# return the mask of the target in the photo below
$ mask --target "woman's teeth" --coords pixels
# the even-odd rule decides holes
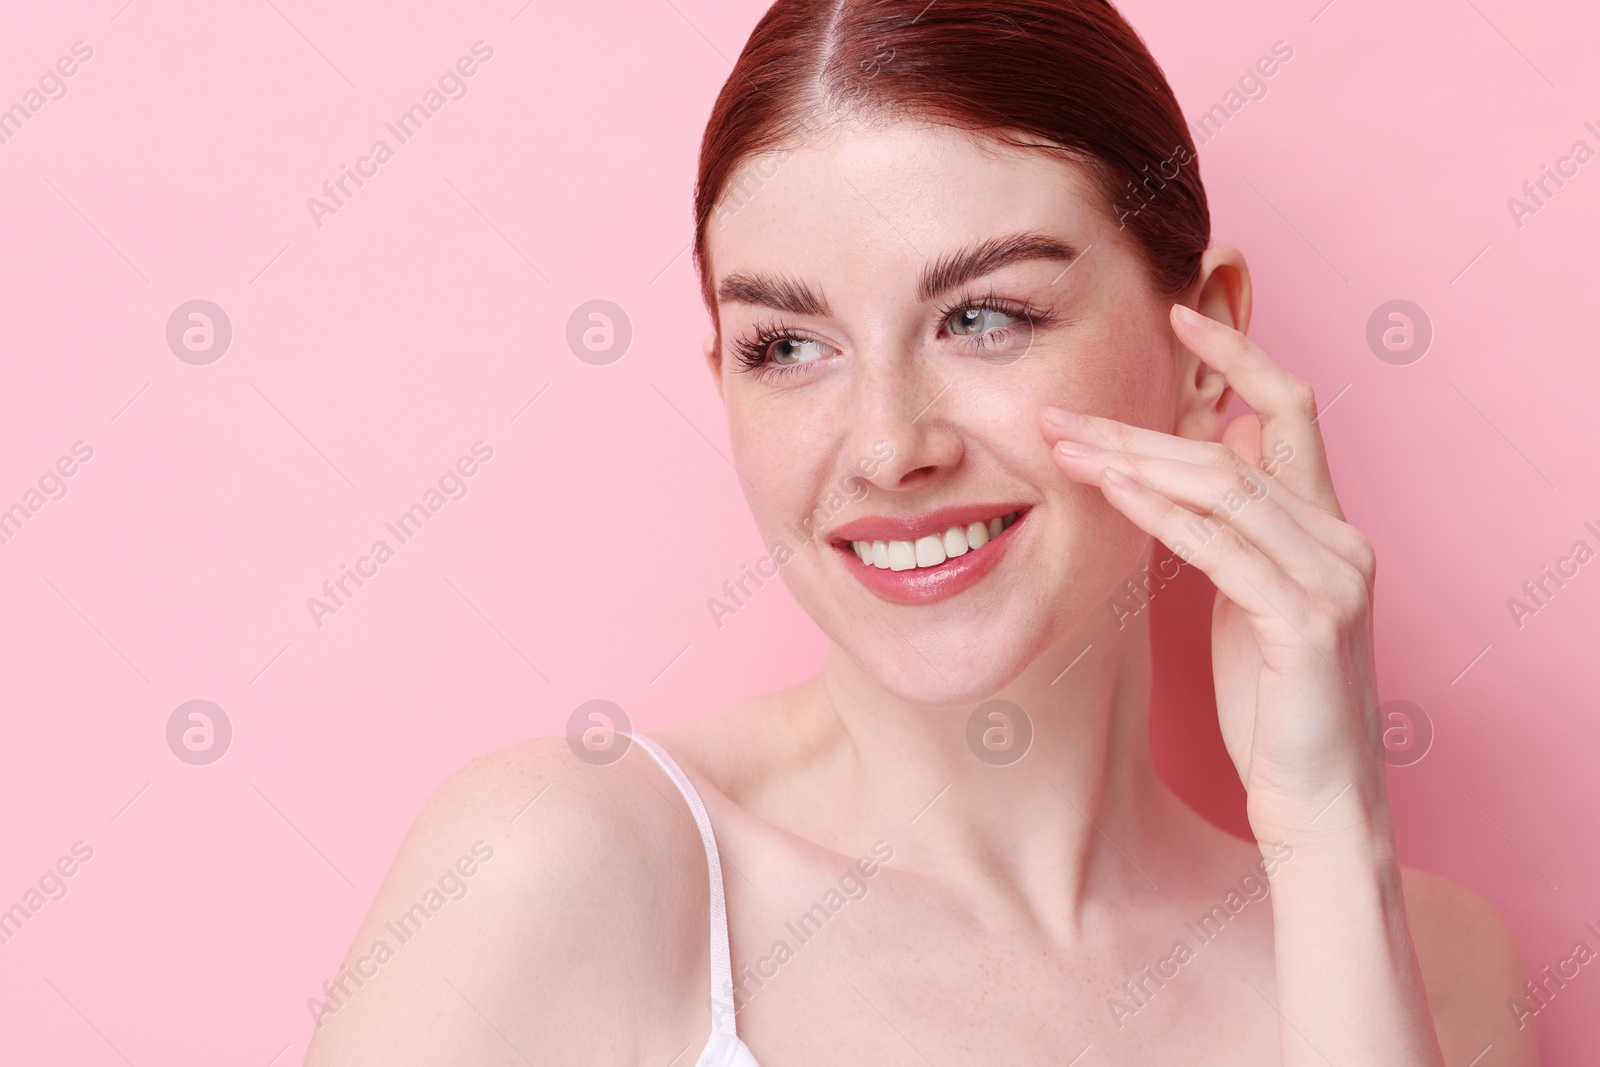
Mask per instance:
[[[930,534],[914,541],[903,540],[851,541],[851,547],[863,563],[879,568],[898,571],[939,566],[947,560],[980,548],[1020,518],[1020,511],[986,521],[976,521],[966,525],[953,525],[941,534]]]

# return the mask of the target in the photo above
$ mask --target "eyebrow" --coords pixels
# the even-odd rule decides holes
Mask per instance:
[[[1041,232],[1029,231],[994,237],[973,246],[947,254],[925,266],[918,279],[918,300],[927,302],[957,287],[1016,263],[1038,260],[1058,261],[1070,264],[1081,253],[1069,242]],[[725,276],[717,290],[718,301],[765,307],[798,315],[825,317],[831,315],[827,302],[804,282],[790,278],[737,271]]]
[[[972,247],[948,254],[926,267],[919,278],[918,299],[926,302],[955,288],[1015,263],[1037,260],[1072,262],[1079,254],[1076,248],[1068,242],[1041,232],[1024,232],[992,238]]]
[[[787,278],[736,271],[726,276],[718,287],[717,295],[719,303],[740,303],[771,308],[797,315],[825,317],[831,314],[825,301],[803,282]]]

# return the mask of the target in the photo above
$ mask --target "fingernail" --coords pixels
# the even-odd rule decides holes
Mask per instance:
[[[1114,485],[1124,488],[1132,487],[1136,484],[1133,480],[1123,473],[1111,467],[1107,467],[1105,471],[1105,476],[1107,481]]]
[[[1192,326],[1202,326],[1207,319],[1196,311],[1182,304],[1174,304],[1179,319]]]
[[[1045,407],[1045,416],[1047,421],[1064,428],[1071,428],[1077,426],[1082,420],[1082,415],[1066,409],[1054,407]]]
[[[1062,441],[1055,446],[1057,451],[1064,455],[1075,457],[1087,456],[1094,450],[1090,447],[1073,441]]]

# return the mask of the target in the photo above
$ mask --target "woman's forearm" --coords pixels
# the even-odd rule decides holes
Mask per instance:
[[[1386,808],[1366,819],[1340,820],[1340,827],[1292,840],[1293,854],[1271,876],[1277,982],[1275,1010],[1279,1014],[1284,1067],[1445,1067],[1404,912],[1401,873]]]

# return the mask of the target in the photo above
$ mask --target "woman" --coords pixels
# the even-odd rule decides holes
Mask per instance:
[[[1308,388],[1246,339],[1253,292],[1241,252],[1214,245],[1191,138],[1161,71],[1111,6],[1092,0],[778,2],[756,28],[716,105],[702,144],[695,252],[714,326],[704,356],[726,407],[739,480],[787,587],[833,642],[819,676],[657,736],[601,738],[605,759],[564,738],[526,742],[478,759],[444,783],[412,828],[322,1012],[308,1063],[927,1064],[1530,1065],[1537,1053],[1505,1005],[1522,992],[1523,970],[1506,927],[1482,899],[1444,880],[1399,868],[1379,752],[1372,634],[1373,552],[1336,501]],[[1150,589],[1187,563],[1218,586],[1211,641],[1222,735],[1247,791],[1251,842],[1218,831],[1167,791],[1153,771],[1146,738],[1151,669],[1147,618],[1110,607],[1129,581]],[[479,859],[460,899],[397,929],[392,921],[472,848]],[[1224,424],[1233,393],[1254,413]]]

